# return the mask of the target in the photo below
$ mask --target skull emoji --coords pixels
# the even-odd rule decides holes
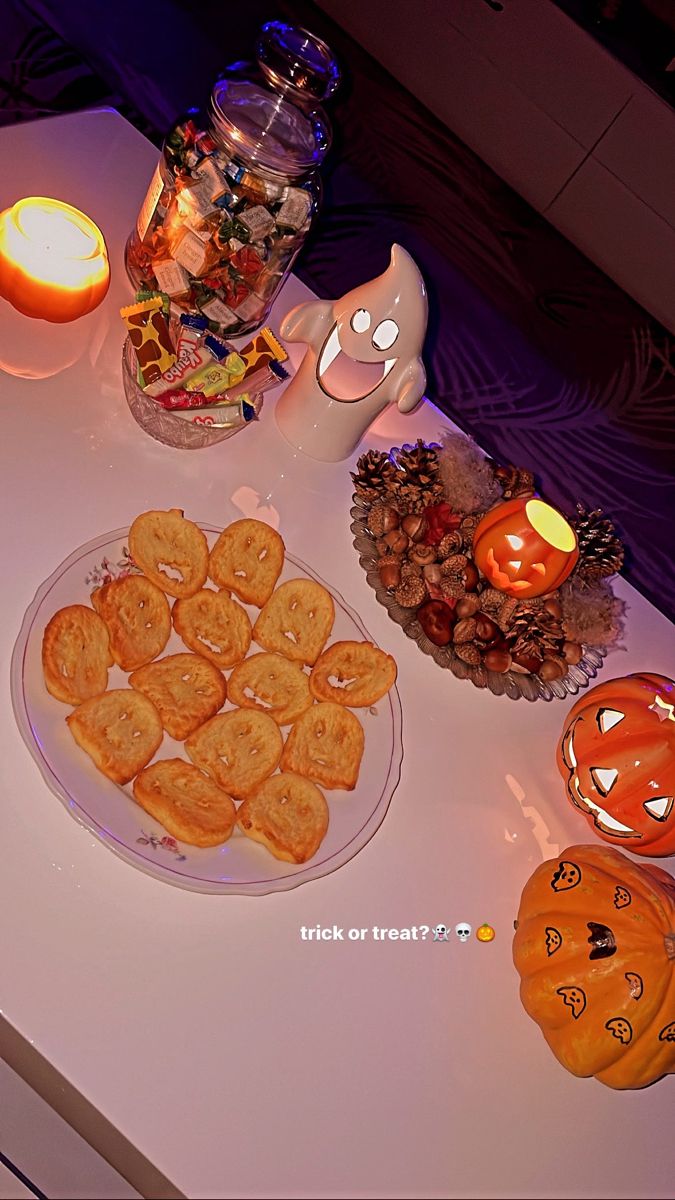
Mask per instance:
[[[472,930],[470,925],[465,922],[458,923],[455,928],[455,932],[461,942],[466,943],[470,938]]]
[[[448,929],[446,925],[442,924],[437,924],[433,930],[433,941],[443,941],[447,942],[448,938]]]

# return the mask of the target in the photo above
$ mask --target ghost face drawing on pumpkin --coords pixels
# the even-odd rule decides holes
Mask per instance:
[[[660,855],[672,853],[675,847],[675,726],[672,683],[662,677],[642,675],[609,681],[596,687],[574,706],[569,716],[558,748],[558,765],[566,784],[569,799],[605,839],[616,844],[626,844],[637,853]]]

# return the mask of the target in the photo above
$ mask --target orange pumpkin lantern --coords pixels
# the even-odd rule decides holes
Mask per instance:
[[[559,512],[540,498],[520,497],[497,505],[486,513],[476,528],[473,543],[473,557],[477,566],[491,585],[511,596],[526,600],[555,590],[568,576],[576,564],[579,554],[576,535],[571,526]]]
[[[521,999],[527,1013],[536,1021],[555,1056],[574,1076],[594,1076],[608,1086],[620,1089],[642,1087],[675,1070],[675,880],[660,868],[635,864],[611,847],[597,846],[572,846],[558,859],[541,863],[526,885],[521,898],[513,947],[514,963],[521,977]]]
[[[675,682],[663,676],[647,674],[635,674],[605,682],[593,688],[574,705],[567,717],[557,751],[558,768],[566,784],[569,799],[602,838],[616,845],[622,845],[639,855],[662,856],[675,853]]]

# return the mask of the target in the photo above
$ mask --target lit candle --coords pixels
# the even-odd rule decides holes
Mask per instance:
[[[24,315],[59,323],[72,321],[90,312],[101,302],[109,287],[110,275],[107,251],[103,235],[91,219],[68,203],[42,197],[30,197],[21,200],[0,214],[0,294]]]

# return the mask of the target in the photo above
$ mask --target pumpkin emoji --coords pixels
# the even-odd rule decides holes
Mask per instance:
[[[573,528],[557,510],[539,498],[520,497],[497,505],[487,512],[476,528],[473,541],[473,557],[476,565],[491,585],[513,597],[528,599],[556,590],[572,571],[579,557],[577,539]]]
[[[522,893],[513,946],[514,963],[521,977],[521,1000],[528,1015],[536,1021],[555,1056],[574,1076],[594,1076],[608,1086],[620,1089],[642,1087],[675,1070],[675,880],[658,867],[636,864],[611,847],[598,845],[571,847],[560,859],[543,862],[535,871]],[[572,865],[577,869],[578,885],[561,891],[553,887],[562,869]],[[618,889],[631,896],[631,904],[616,908],[614,898]]]
[[[608,842],[623,846],[639,855],[658,857],[675,853],[675,682],[663,676],[648,674],[635,674],[598,684],[574,704],[567,717],[557,751],[558,768],[566,784],[568,797],[599,835]],[[629,904],[631,899],[617,890],[616,907]]]

